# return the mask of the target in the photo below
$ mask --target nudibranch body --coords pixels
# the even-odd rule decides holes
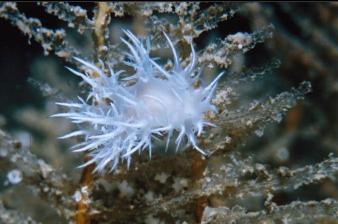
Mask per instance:
[[[123,62],[135,70],[135,74],[123,78],[119,76],[123,71],[116,72],[109,68],[111,74],[106,74],[103,70],[93,64],[78,58],[75,59],[96,73],[95,77],[67,68],[72,72],[80,77],[89,84],[91,88],[86,101],[80,98],[78,103],[56,103],[69,108],[68,112],[55,114],[54,117],[63,117],[71,119],[73,123],[79,124],[79,129],[59,138],[68,138],[80,135],[84,136],[84,141],[72,147],[76,152],[87,151],[92,159],[81,166],[96,163],[95,171],[103,171],[108,164],[112,171],[116,168],[120,160],[126,160],[129,167],[132,154],[139,151],[148,150],[150,157],[152,152],[153,138],[166,135],[166,148],[173,137],[178,151],[183,139],[187,139],[194,148],[205,155],[204,151],[198,146],[196,137],[202,133],[204,126],[213,125],[204,119],[204,113],[210,110],[215,110],[215,106],[210,103],[218,81],[223,73],[219,75],[209,84],[205,86],[200,85],[196,87],[195,82],[199,79],[198,75],[193,75],[197,58],[193,47],[191,44],[191,63],[182,69],[180,59],[170,38],[164,33],[172,51],[174,62],[173,67],[169,70],[165,69],[150,57],[150,43],[143,44],[141,40],[136,37],[129,31],[124,31],[130,40],[121,39],[128,47],[130,52],[126,54],[130,60]],[[129,85],[125,84],[130,80],[135,80],[135,84]]]

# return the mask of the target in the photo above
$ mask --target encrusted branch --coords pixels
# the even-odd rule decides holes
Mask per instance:
[[[0,201],[0,221],[1,223],[10,224],[19,224],[17,223],[24,224],[39,224],[39,222],[37,222],[30,217],[27,217],[19,212],[18,211],[5,208],[5,207],[2,201]]]
[[[37,4],[40,4],[45,7],[47,13],[57,16],[59,19],[67,22],[69,27],[73,28],[77,28],[78,32],[82,33],[86,30],[91,29],[93,23],[88,17],[87,11],[79,6],[73,6],[66,2],[61,4],[56,2],[41,2]]]
[[[256,164],[250,159],[244,159],[236,153],[232,153],[229,155],[224,155],[223,158],[211,158],[208,162],[208,167],[204,173],[205,177],[200,180],[198,185],[193,189],[173,198],[165,198],[154,201],[150,207],[144,210],[144,213],[154,213],[166,211],[170,211],[171,214],[175,214],[181,208],[198,198],[209,197],[213,195],[218,195],[226,197],[226,200],[240,200],[254,195],[265,194],[260,196],[266,196],[271,193],[275,193],[279,191],[291,191],[312,183],[317,183],[328,178],[337,183],[338,175],[338,158],[331,155],[328,159],[312,166],[307,166],[293,170],[282,167],[271,172],[266,167],[261,164]],[[250,179],[243,181],[247,177],[252,176],[257,176],[257,179]],[[220,170],[221,172],[216,173],[215,170]],[[224,162],[219,164],[220,159]],[[274,207],[269,209],[276,209]]]
[[[56,55],[68,61],[72,61],[72,57],[78,55],[78,52],[72,47],[69,44],[65,39],[65,30],[61,29],[54,30],[46,28],[43,26],[39,19],[33,18],[28,18],[22,13],[17,9],[16,3],[8,2],[2,2],[0,5],[0,18],[3,18],[9,21],[14,26],[18,28],[23,34],[27,35],[29,39],[33,38],[37,42],[43,47],[44,53],[46,55],[53,51],[54,51]]]
[[[277,223],[308,223],[312,224],[319,223],[335,223],[338,217],[337,213],[338,207],[338,201],[332,199],[328,199],[321,201],[313,201],[305,202],[297,201],[293,202],[287,205],[280,206],[276,206],[274,210],[271,212],[262,211],[258,212],[247,212],[245,208],[238,206],[236,206],[231,209],[226,207],[216,208],[212,208],[208,207],[205,209],[202,224],[212,223],[216,224],[227,223]]]
[[[55,170],[49,165],[41,159],[38,158],[30,152],[28,148],[22,147],[20,142],[13,139],[5,133],[0,130],[0,142],[1,154],[0,159],[5,160],[10,163],[16,168],[17,178],[15,178],[15,182],[22,182],[30,186],[34,186],[37,194],[48,202],[64,217],[68,219],[71,219],[74,207],[74,201],[71,197],[72,191],[72,183],[66,176],[60,172]]]

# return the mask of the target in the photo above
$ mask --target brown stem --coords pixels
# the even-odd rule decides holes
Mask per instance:
[[[89,224],[90,222],[90,217],[88,213],[89,207],[89,203],[90,199],[89,197],[92,187],[93,180],[94,178],[93,171],[96,165],[92,164],[87,166],[83,169],[82,174],[80,181],[80,190],[81,198],[77,203],[76,213],[75,218],[75,223],[78,224]],[[88,160],[89,158],[88,157],[84,160]]]
[[[98,5],[97,10],[95,14],[94,21],[94,27],[93,38],[95,43],[96,53],[98,57],[98,58],[102,58],[107,52],[106,41],[105,36],[106,38],[106,32],[105,34],[108,25],[110,21],[110,10],[111,10],[107,2],[98,2]]]
[[[87,166],[83,169],[82,176],[80,182],[80,193],[81,197],[77,204],[77,208],[75,218],[75,224],[90,224],[90,215],[88,214],[90,198],[90,193],[92,189],[92,185],[94,178],[93,171],[95,168],[95,164],[90,164],[92,165]],[[94,18],[94,27],[93,37],[95,45],[97,58],[103,58],[106,52],[105,48],[106,42],[105,36],[106,29],[110,21],[110,8],[107,2],[98,2],[97,7]],[[84,161],[88,161],[91,158],[87,157]]]

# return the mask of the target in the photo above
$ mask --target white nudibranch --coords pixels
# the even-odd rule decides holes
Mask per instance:
[[[68,68],[71,72],[80,77],[89,84],[91,88],[86,101],[80,98],[78,103],[56,103],[68,108],[69,112],[52,115],[52,117],[63,117],[71,119],[73,123],[79,124],[80,129],[60,137],[61,139],[79,136],[83,136],[84,141],[72,147],[75,152],[87,151],[91,159],[80,167],[95,163],[96,165],[95,171],[103,171],[105,167],[109,165],[111,171],[116,168],[120,160],[126,160],[129,167],[133,153],[148,150],[150,158],[152,151],[152,139],[158,136],[165,136],[166,149],[174,137],[177,152],[184,138],[197,150],[204,155],[207,154],[198,146],[196,137],[202,133],[203,127],[213,125],[204,119],[204,112],[217,109],[211,103],[217,83],[223,73],[219,74],[209,85],[196,87],[193,84],[199,79],[198,75],[192,76],[196,62],[196,54],[191,43],[191,63],[184,68],[181,67],[178,55],[169,37],[164,33],[172,51],[174,62],[172,69],[167,70],[157,63],[154,58],[150,58],[150,43],[144,44],[129,31],[124,31],[131,42],[121,38],[131,52],[127,54],[129,61],[123,62],[134,68],[135,74],[126,78],[121,78],[120,75],[123,71],[114,72],[112,68],[109,68],[110,74],[106,74],[103,70],[93,64],[78,58],[74,58],[98,75],[92,76]],[[135,84],[126,85],[127,80],[136,79]]]

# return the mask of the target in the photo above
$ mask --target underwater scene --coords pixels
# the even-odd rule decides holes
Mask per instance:
[[[0,224],[70,223],[77,224],[144,224],[221,224],[226,223],[247,224],[330,224],[338,223],[338,3],[264,2],[78,2],[0,2]]]

